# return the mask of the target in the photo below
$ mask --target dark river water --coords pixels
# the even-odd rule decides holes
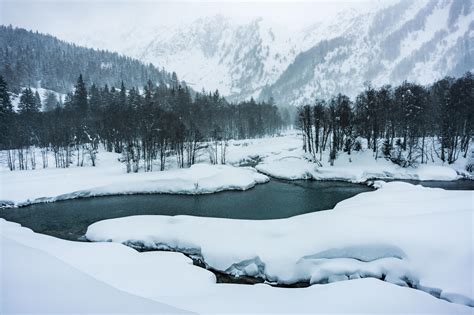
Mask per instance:
[[[187,215],[241,219],[252,219],[257,220],[285,218],[301,214],[324,210],[333,208],[338,202],[363,192],[372,191],[370,187],[360,184],[355,184],[337,181],[284,181],[272,179],[269,183],[259,185],[247,191],[231,191],[205,195],[169,195],[163,194],[114,196],[78,199],[31,205],[20,208],[0,209],[0,216],[10,221],[17,222],[37,232],[42,233],[69,240],[77,240],[84,235],[88,226],[95,222],[106,219],[136,215]],[[411,182],[430,187],[438,187],[446,189],[467,189],[474,190],[474,181],[456,181],[452,182]]]
[[[285,218],[301,214],[334,208],[338,202],[363,192],[371,191],[373,189],[364,185],[333,181],[288,181],[272,180],[268,183],[259,185],[247,191],[229,191],[203,195],[171,195],[167,194],[111,196],[79,199],[38,204],[18,208],[0,209],[0,216],[10,221],[17,222],[38,232],[70,240],[76,240],[85,234],[87,227],[94,222],[106,219],[136,215],[187,215],[256,220]]]

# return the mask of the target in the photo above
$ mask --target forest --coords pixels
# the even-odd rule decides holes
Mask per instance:
[[[73,164],[81,167],[88,161],[95,167],[98,149],[101,145],[109,152],[121,153],[128,172],[153,171],[154,160],[160,160],[159,169],[164,171],[168,157],[176,155],[178,167],[190,166],[196,162],[198,154],[208,154],[211,163],[225,163],[228,140],[259,137],[278,133],[284,125],[278,108],[271,102],[255,102],[253,99],[235,104],[228,103],[217,91],[213,93],[197,93],[192,96],[189,89],[178,84],[170,86],[163,84],[156,85],[149,80],[142,91],[136,88],[127,89],[123,82],[119,88],[104,86],[100,88],[93,83],[88,89],[81,74],[72,93],[68,93],[62,103],[57,98],[55,93],[47,93],[43,103],[38,92],[34,93],[30,88],[22,89],[17,112],[13,108],[7,82],[0,75],[0,127],[0,150],[6,150],[8,167],[12,170],[35,169],[40,158],[35,157],[40,148],[42,168],[48,167],[48,151],[54,154],[55,167],[66,168]]]
[[[321,161],[323,151],[330,149],[329,159],[332,165],[340,152],[351,154],[352,150],[362,150],[362,139],[366,142],[365,146],[373,151],[375,158],[386,158],[403,167],[413,166],[419,163],[426,163],[437,158],[452,165],[461,154],[466,158],[469,148],[469,143],[473,135],[474,117],[474,81],[472,73],[469,72],[457,79],[446,77],[427,87],[407,81],[396,87],[386,86],[375,88],[367,84],[365,90],[358,95],[354,101],[344,95],[340,94],[328,100],[318,99],[315,104],[300,107],[298,111],[298,125],[303,134],[304,149],[316,162]]]
[[[474,82],[472,73],[468,72],[461,78],[444,78],[427,87],[407,82],[395,87],[385,86],[374,88],[369,84],[353,101],[342,93],[328,100],[317,99],[313,105],[298,107],[295,122],[291,120],[287,109],[277,108],[272,100],[257,102],[253,99],[235,104],[229,102],[218,93],[193,93],[185,86],[178,84],[157,84],[150,81],[141,89],[134,87],[128,89],[123,82],[119,88],[86,84],[82,74],[77,80],[73,92],[67,94],[64,101],[58,100],[55,93],[47,92],[42,102],[40,95],[29,88],[22,89],[17,110],[13,108],[7,81],[0,76],[0,149],[6,151],[9,170],[35,169],[40,162],[43,168],[48,167],[48,153],[54,154],[55,167],[64,168],[74,165],[96,164],[98,150],[101,146],[110,152],[119,152],[128,172],[151,171],[155,168],[165,170],[168,160],[175,156],[178,167],[187,167],[198,162],[199,157],[204,155],[213,164],[225,164],[228,141],[232,139],[244,139],[275,135],[294,123],[302,132],[303,146],[308,158],[319,164],[322,160],[324,151],[329,150],[329,161],[332,165],[340,153],[371,149],[375,158],[385,158],[405,168],[438,159],[452,165],[460,155],[467,157],[474,124]]]
[[[112,52],[83,47],[57,39],[53,36],[30,31],[16,27],[0,25],[0,72],[8,83],[11,90],[18,94],[23,87],[36,87],[40,83],[41,87],[61,93],[66,93],[72,90],[77,79],[78,73],[83,73],[85,82],[98,82],[112,86],[119,86],[122,80],[126,86],[141,86],[149,80],[166,84],[178,84],[185,85],[185,82],[179,82],[176,73],[170,73],[151,64],[145,64],[138,60]]]

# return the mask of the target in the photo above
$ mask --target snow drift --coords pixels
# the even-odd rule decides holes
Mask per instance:
[[[111,241],[149,249],[171,249],[200,256],[209,267],[238,276],[244,275],[264,278],[268,281],[286,284],[299,282],[322,283],[368,277],[373,277],[400,285],[418,288],[447,300],[473,306],[474,300],[472,278],[473,274],[474,250],[472,245],[473,211],[472,203],[474,191],[447,191],[397,182],[387,183],[378,182],[380,189],[374,192],[363,193],[339,203],[333,211],[325,211],[279,220],[258,221],[236,220],[182,216],[135,216],[102,221],[91,225],[88,229],[86,236],[91,241]]]
[[[91,167],[64,169],[47,169],[30,171],[14,172],[5,171],[2,175],[2,181],[9,184],[4,185],[0,191],[0,199],[2,203],[21,206],[34,203],[98,196],[128,194],[151,193],[189,194],[200,194],[213,193],[226,190],[247,190],[258,184],[267,182],[269,178],[252,168],[239,168],[227,165],[196,164],[187,169],[180,169],[161,172],[139,173],[128,174],[124,173],[119,162],[113,160],[113,155],[104,154],[108,158],[108,162],[102,161],[102,165],[95,168]]]

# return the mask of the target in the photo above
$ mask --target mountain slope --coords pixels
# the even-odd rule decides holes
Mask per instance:
[[[86,48],[67,43],[52,36],[33,32],[23,29],[4,26],[0,26],[0,72],[6,79],[10,87],[16,90],[26,86],[39,87],[62,93],[70,92],[81,72],[88,83],[107,84],[111,86],[120,86],[122,80],[127,87],[137,86],[142,87],[147,81],[171,83],[173,79],[171,74],[150,64],[146,65],[140,61],[111,52]]]
[[[306,37],[310,37],[316,43],[312,48],[297,55],[293,63],[285,70],[274,84],[262,92],[261,97],[265,98],[272,96],[281,103],[300,104],[313,101],[315,97],[326,97],[340,92],[353,96],[363,88],[364,82],[370,81],[377,86],[385,84],[398,84],[405,80],[427,84],[446,75],[459,76],[474,68],[474,16],[472,2],[459,0],[448,1],[444,0],[432,0],[428,1],[402,1],[380,10],[369,12],[349,18],[342,24],[338,21],[321,29],[308,30]],[[329,30],[338,28],[343,31],[337,33]]]
[[[196,19],[190,23],[184,23],[174,26],[145,26],[140,23],[106,34],[88,34],[87,38],[76,39],[88,46],[107,47],[146,62],[172,69],[195,90],[208,89],[217,89],[230,100],[240,100],[252,97],[266,99],[273,97],[277,103],[297,105],[312,102],[317,97],[327,97],[341,92],[353,97],[364,87],[365,82],[369,81],[376,86],[387,84],[397,85],[406,80],[428,84],[446,75],[459,76],[474,69],[474,12],[472,0],[385,0],[368,7],[343,11],[333,19],[295,31],[259,18],[243,23],[221,15]],[[110,84],[122,77],[127,85],[139,85],[147,77],[167,81],[171,80],[169,73],[155,69],[131,66],[132,58],[124,69],[114,66],[112,72],[108,68],[119,55],[96,58],[97,51],[92,58],[101,62],[80,61],[79,65],[63,59],[61,69],[74,66],[74,70],[62,75],[62,80],[54,90],[61,92],[77,75],[78,70],[102,69],[91,81],[101,78]],[[30,71],[19,71],[32,84],[36,84],[37,77]],[[51,75],[42,79],[41,84],[56,85],[48,83],[54,79]],[[42,72],[48,72],[44,65],[40,65]],[[0,44],[4,40],[0,33]]]
[[[223,94],[232,98],[245,98],[251,95],[258,95],[262,86],[274,82],[289,63],[293,54],[289,51],[292,46],[288,36],[282,35],[283,29],[277,32],[271,27],[265,24],[262,19],[256,19],[247,24],[238,24],[227,18],[219,15],[212,17],[199,19],[187,26],[175,28],[159,28],[154,32],[153,39],[137,50],[137,44],[123,51],[144,60],[159,63],[175,70],[194,88],[198,90],[204,87],[218,89]]]
[[[368,9],[344,11],[332,20],[294,32],[269,24],[262,19],[240,24],[227,17],[217,16],[198,19],[193,23],[172,28],[159,27],[143,36],[144,30],[132,30],[127,33],[123,42],[130,42],[129,38],[134,38],[133,44],[120,50],[141,59],[161,64],[176,71],[197,90],[206,87],[219,90],[230,99],[243,99],[251,96],[265,98],[273,96],[277,102],[287,104],[300,104],[311,101],[316,97],[326,97],[340,92],[353,96],[363,88],[364,82],[371,81],[374,85],[397,84],[404,80],[429,83],[446,75],[460,75],[474,68],[473,47],[474,14],[472,0],[401,0],[382,2]]]

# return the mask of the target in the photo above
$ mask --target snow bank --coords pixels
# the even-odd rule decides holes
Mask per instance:
[[[257,170],[267,175],[278,178],[291,180],[300,179],[331,180],[340,180],[360,183],[372,179],[391,179],[430,180],[449,181],[461,178],[454,169],[446,166],[430,165],[420,165],[416,167],[403,168],[391,162],[384,159],[375,160],[365,152],[360,153],[354,153],[350,156],[340,157],[340,160],[336,160],[334,166],[323,166],[319,167],[314,163],[308,161],[302,158],[290,158],[282,160],[273,160],[265,162],[256,166]],[[344,161],[345,157],[348,160]]]
[[[256,169],[261,172],[275,178],[291,180],[304,179],[316,179],[314,175],[317,170],[316,164],[307,161],[301,158],[293,158],[256,165]]]
[[[36,233],[15,223],[0,219],[0,237],[2,253],[0,257],[0,275],[3,297],[7,309],[27,312],[32,311],[47,314],[54,311],[64,313],[99,312],[104,304],[103,312],[114,313],[131,312],[135,313],[146,312],[158,313],[165,312],[177,312],[171,308],[142,299],[134,298],[138,296],[149,299],[155,296],[178,295],[192,295],[216,281],[213,274],[201,268],[195,267],[190,259],[179,253],[167,253],[157,252],[141,253],[120,244],[102,243],[72,242]],[[27,292],[32,292],[45,299],[41,302],[35,311],[33,303],[28,310],[25,302],[33,299]],[[121,296],[108,289],[98,288],[97,283],[129,293]],[[91,305],[79,307],[78,301]],[[26,248],[19,253],[15,248],[17,247]],[[14,242],[10,251],[7,242]],[[142,307],[132,308],[139,303],[143,303]],[[65,301],[53,301],[59,297]],[[35,291],[43,291],[43,295],[36,293]],[[2,279],[11,279],[8,283]],[[71,283],[76,284],[71,289]],[[70,307],[65,303],[71,303]]]
[[[162,299],[173,305],[179,305],[200,313],[214,314],[223,312],[241,314],[255,313],[268,314],[295,314],[299,313],[314,314],[441,314],[472,314],[472,308],[447,302],[433,297],[421,291],[401,287],[373,279],[368,278],[348,281],[344,281],[322,285],[315,285],[307,288],[291,289],[273,288],[266,285],[216,285],[203,296],[182,298],[174,297]],[[202,302],[208,296],[212,296],[212,301]]]
[[[239,168],[227,165],[219,165],[197,164],[187,169],[182,169],[159,172],[139,173],[128,174],[124,172],[120,163],[113,159],[114,154],[104,154],[100,165],[95,168],[91,167],[62,169],[46,169],[14,172],[6,171],[1,172],[2,183],[5,183],[0,191],[0,199],[6,204],[23,205],[40,202],[45,202],[85,197],[125,194],[150,193],[197,194],[212,193],[225,190],[246,190],[260,183],[264,183],[269,180],[267,176],[260,174],[253,168]]]
[[[235,275],[259,276],[273,282],[292,283],[303,281],[314,283],[324,283],[342,280],[369,277],[379,278],[397,284],[419,288],[448,300],[474,306],[473,279],[474,250],[472,242],[474,191],[448,191],[395,182],[379,183],[380,189],[374,192],[364,193],[339,203],[333,211],[324,211],[280,220],[254,221],[182,216],[136,216],[107,220],[95,223],[88,228],[86,236],[91,241],[109,241],[147,248],[169,248],[200,255],[208,266]]]
[[[211,193],[226,190],[244,190],[269,180],[264,174],[277,178],[293,180],[297,179],[340,180],[355,182],[364,182],[369,179],[455,180],[460,177],[457,173],[461,172],[466,162],[460,158],[455,164],[448,167],[433,163],[413,168],[402,168],[382,158],[375,160],[371,150],[353,152],[350,156],[345,153],[341,153],[333,166],[329,166],[326,151],[321,158],[323,166],[319,167],[305,159],[305,154],[301,148],[301,135],[293,131],[278,137],[270,137],[258,139],[229,141],[226,155],[229,165],[220,165],[197,164],[188,169],[184,169],[126,174],[123,163],[118,160],[119,154],[106,152],[99,153],[96,167],[73,167],[66,169],[58,169],[52,168],[12,172],[5,169],[4,162],[0,168],[0,177],[2,186],[0,190],[0,207],[19,205],[84,197],[123,194],[152,193],[197,194]],[[261,174],[257,173],[253,167],[234,167],[230,165],[256,165],[255,167]],[[201,162],[206,163],[206,156],[201,156]],[[0,160],[5,158],[0,150]],[[167,164],[173,167],[172,159]],[[54,166],[54,161],[50,160],[49,164]]]
[[[5,314],[15,313],[44,314],[60,313],[64,314],[97,313],[147,313],[151,314],[164,313],[178,313],[183,314],[188,312],[167,305],[129,294],[112,287],[85,274],[58,259],[39,250],[22,245],[3,236],[1,242],[2,246],[1,271],[1,296],[0,313]]]
[[[352,151],[351,155],[340,152],[332,167],[329,162],[329,150],[324,151],[322,155],[317,154],[322,167],[305,159],[306,155],[302,149],[302,136],[293,130],[279,137],[248,140],[230,141],[228,151],[228,161],[233,164],[246,163],[255,164],[259,162],[255,167],[261,172],[272,177],[291,180],[300,179],[331,180],[339,180],[355,182],[363,182],[369,179],[399,179],[422,180],[441,180],[446,181],[460,179],[459,173],[465,173],[464,168],[467,160],[461,157],[452,165],[443,164],[439,159],[417,167],[403,168],[381,157],[375,159],[373,150]]]
[[[91,243],[67,241],[36,233],[17,224],[0,219],[0,238],[3,253],[0,257],[1,297],[0,313],[5,314],[13,312],[42,313],[173,313],[188,310],[204,314],[217,313],[313,313],[419,313],[472,314],[472,309],[465,306],[446,302],[423,292],[397,286],[373,279],[361,279],[295,289],[275,288],[264,284],[252,285],[216,284],[214,275],[208,271],[192,265],[192,261],[180,253],[162,252],[150,252],[140,253],[128,247],[114,243]],[[374,250],[377,255],[368,258],[374,258],[381,252]],[[357,256],[357,249],[351,253]],[[326,253],[333,256],[338,253]]]

